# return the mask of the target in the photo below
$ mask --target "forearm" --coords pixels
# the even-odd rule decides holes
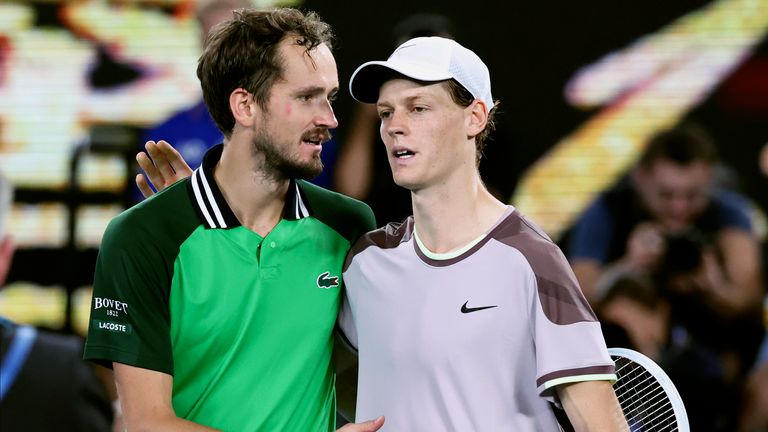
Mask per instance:
[[[117,393],[119,397],[125,428],[128,432],[140,431],[163,432],[168,431],[197,432],[212,431],[216,430],[177,417],[173,409],[172,400],[173,378],[169,374],[113,362]]]
[[[182,432],[205,432],[216,431],[216,429],[209,428],[174,416],[168,416],[164,417],[160,417],[133,419],[125,418],[125,431],[130,432],[173,432],[177,431]]]
[[[606,381],[588,381],[558,386],[557,392],[570,422],[576,432],[603,432],[630,431],[610,382]]]
[[[755,307],[760,302],[754,302],[749,295],[730,282],[724,281],[722,283],[709,287],[704,291],[707,302],[715,309],[719,311],[724,316],[738,316]]]
[[[717,245],[722,261],[718,260],[714,253],[707,252],[703,253],[704,273],[700,280],[708,301],[725,315],[735,316],[747,314],[758,313],[762,300],[762,280],[761,255],[758,244],[748,233],[736,230],[727,230],[718,237]]]

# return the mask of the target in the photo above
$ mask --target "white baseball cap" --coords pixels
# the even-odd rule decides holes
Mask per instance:
[[[393,71],[406,77],[420,81],[433,82],[454,79],[471,93],[475,98],[483,101],[489,112],[493,107],[489,70],[480,58],[472,51],[462,46],[454,40],[441,37],[418,37],[406,41],[395,50],[386,61],[370,61],[358,67],[351,77],[349,86],[351,95],[357,100],[364,103],[377,103],[380,87],[386,81],[393,78]]]

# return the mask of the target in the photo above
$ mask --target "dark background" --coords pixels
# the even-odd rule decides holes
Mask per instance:
[[[563,138],[577,130],[601,109],[585,110],[568,105],[564,96],[565,85],[577,70],[660,30],[681,17],[712,4],[707,1],[674,1],[614,2],[609,0],[516,2],[470,2],[426,0],[416,1],[393,0],[386,2],[339,2],[311,0],[302,2],[300,7],[318,12],[336,30],[335,48],[342,90],[335,106],[340,123],[338,134],[341,146],[356,104],[347,92],[349,76],[362,62],[386,59],[395,46],[394,25],[413,13],[438,13],[452,19],[454,38],[481,56],[490,68],[494,97],[501,101],[497,117],[498,129],[486,150],[481,170],[486,182],[508,202],[525,170]],[[750,55],[682,120],[694,120],[708,129],[718,145],[722,158],[738,175],[738,185],[764,212],[768,207],[768,180],[758,171],[757,154],[768,141],[768,38],[764,38]],[[78,208],[111,203],[131,204],[130,190],[83,192],[72,182],[64,189],[17,187],[16,202],[30,207],[56,202],[67,206],[65,226],[67,232],[65,245],[34,244],[18,248],[7,282],[30,282],[37,286],[63,287],[67,293],[65,330],[71,330],[71,292],[91,284],[98,244],[80,245],[75,237]],[[139,65],[111,55],[106,45],[99,45],[98,58],[86,77],[91,88],[102,91],[128,91],[126,86],[153,75]],[[108,143],[117,139],[124,144],[126,165],[131,165],[143,127],[147,124],[89,124],[91,141]],[[67,3],[57,0],[34,0],[18,2],[34,9],[34,28],[63,30],[62,10]],[[170,16],[178,16],[184,2],[150,0],[127,4],[146,9],[157,9]],[[149,27],[133,29],[140,37],[155,38],[153,43],[186,43],[190,41],[163,40]],[[9,42],[0,31],[0,86],[5,50]],[[132,185],[132,168],[126,172],[125,185]],[[62,146],[72,147],[77,155],[78,143],[60,142]],[[120,0],[107,3],[119,10]],[[86,151],[93,153],[98,149],[93,144]],[[45,56],[46,52],[37,52],[32,56]],[[737,6],[740,0],[726,0]],[[38,168],[30,163],[30,173]],[[115,150],[104,144],[105,151]]]
[[[519,178],[530,165],[560,139],[573,131],[595,113],[571,107],[563,98],[565,84],[581,66],[594,62],[609,52],[623,48],[644,35],[652,34],[683,15],[711,3],[706,1],[669,1],[617,2],[605,0],[570,2],[551,1],[531,2],[469,2],[428,0],[416,1],[360,2],[351,7],[350,3],[310,0],[303,3],[304,7],[316,11],[334,27],[337,37],[335,47],[342,89],[346,94],[339,98],[337,108],[342,137],[354,102],[348,95],[348,79],[357,66],[368,60],[386,59],[394,47],[393,27],[400,20],[412,13],[439,13],[453,19],[455,38],[484,59],[491,72],[494,98],[501,100],[496,141],[489,144],[483,169],[484,176],[504,185],[503,193],[510,198]],[[755,51],[696,108],[689,112],[685,120],[694,120],[706,127],[716,140],[723,160],[739,173],[740,187],[762,208],[768,208],[767,182],[758,169],[756,158],[761,147],[768,142],[768,40],[763,39]]]

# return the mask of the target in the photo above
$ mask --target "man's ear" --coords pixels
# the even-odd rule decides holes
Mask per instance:
[[[255,100],[253,94],[242,88],[236,88],[230,95],[229,100],[230,108],[236,123],[249,128],[253,126],[256,118],[256,113],[257,109]]]
[[[467,137],[474,137],[481,133],[485,129],[488,119],[488,115],[485,104],[482,100],[476,99],[470,105],[466,107],[465,111],[467,115]]]

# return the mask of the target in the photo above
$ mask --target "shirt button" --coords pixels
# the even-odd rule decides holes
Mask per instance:
[[[271,243],[270,241],[270,246],[271,248],[275,248],[277,246],[276,242],[272,241]]]

